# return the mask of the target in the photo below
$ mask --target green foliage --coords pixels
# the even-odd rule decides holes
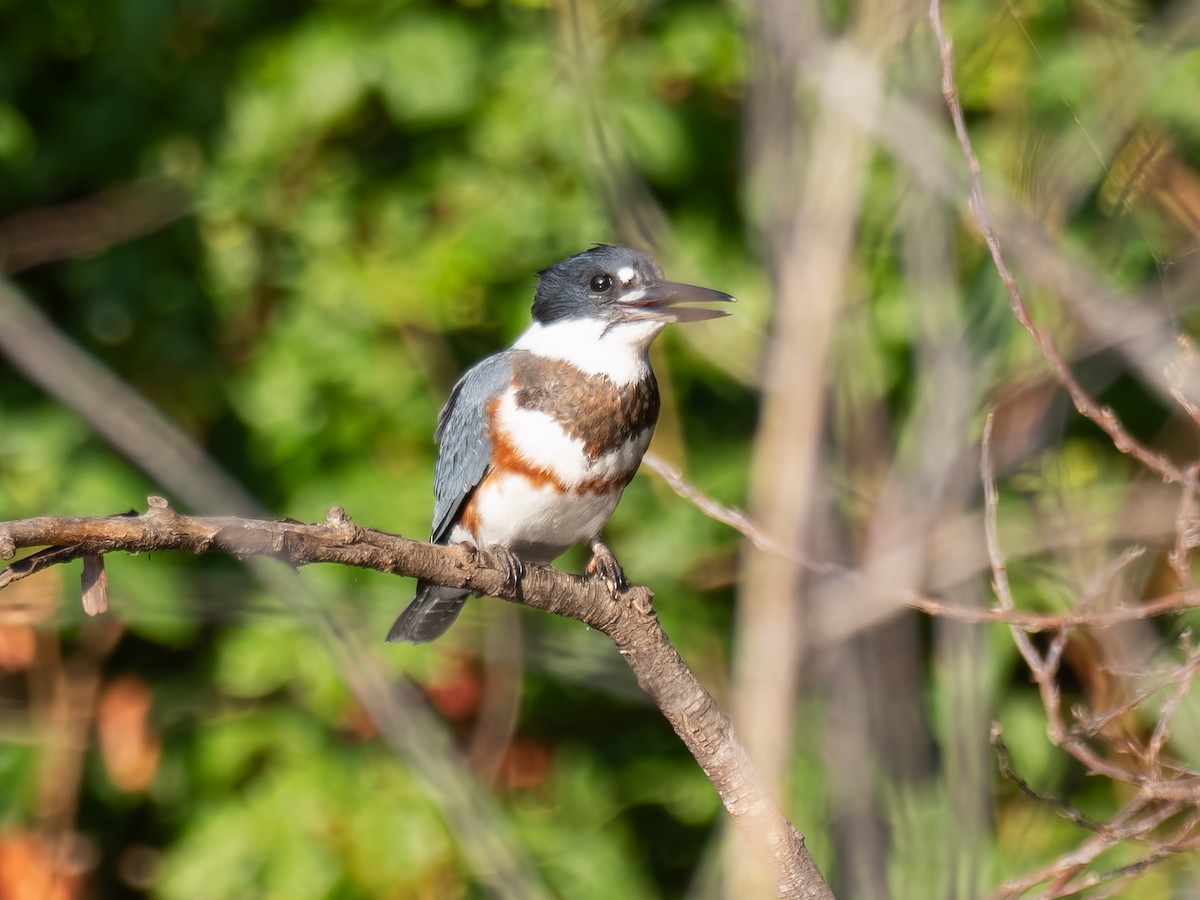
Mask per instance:
[[[452,863],[452,845],[436,811],[409,775],[378,749],[339,747],[302,711],[277,708],[248,715],[235,713],[214,720],[190,739],[192,807],[183,836],[164,864],[157,889],[163,897],[246,896],[322,897],[331,895],[376,896],[394,891],[413,892],[441,877],[438,869]]]
[[[169,180],[186,194],[185,206],[101,248],[72,238],[79,221],[61,211],[48,240],[66,244],[62,257],[19,273],[19,283],[62,330],[178,422],[274,514],[313,521],[339,503],[359,522],[416,537],[428,534],[435,416],[460,371],[525,326],[536,269],[592,242],[621,239],[612,226],[638,198],[613,186],[642,185],[670,222],[668,274],[739,294],[735,318],[663,335],[654,356],[666,400],[656,448],[720,503],[746,505],[763,337],[772,319],[771,276],[750,245],[765,227],[746,213],[743,133],[757,60],[742,5],[712,0],[576,3],[541,0],[395,0],[258,4],[213,0],[0,2],[0,258],[10,265],[24,214]],[[0,668],[2,826],[31,829],[64,762],[47,750],[45,676],[93,666],[99,687],[136,672],[154,696],[146,724],[162,743],[153,779],[124,790],[93,740],[82,761],[77,825],[98,851],[88,878],[96,897],[143,891],[159,897],[474,897],[486,894],[437,796],[376,734],[323,639],[229,560],[109,558],[113,609],[126,630],[111,649],[78,611],[74,573],[42,582],[56,607],[37,620],[38,664]],[[1111,85],[1139,112],[1128,125],[1162,137],[1185,168],[1200,160],[1199,52],[1136,39],[1154,4],[967,3],[948,4],[963,99],[984,164],[1072,245],[1090,248],[1113,283],[1143,288],[1185,255],[1187,227],[1149,204],[1109,199]],[[682,897],[708,883],[724,817],[712,788],[601,636],[521,610],[521,688],[514,734],[491,786],[504,827],[556,895],[575,898]],[[952,387],[929,376],[929,330],[947,322],[988,402],[1044,383],[1040,354],[1015,323],[979,241],[958,233],[946,301],[931,312],[906,250],[916,186],[909,172],[882,151],[873,151],[831,367],[828,546],[869,544],[885,466],[920,467],[920,429]],[[922,634],[911,656],[921,687],[882,698],[921,722],[926,768],[899,776],[889,768],[891,746],[873,746],[859,780],[890,843],[879,868],[895,897],[975,896],[1080,844],[1080,829],[1003,781],[978,753],[987,829],[968,863],[947,764],[987,738],[962,716],[964,680]],[[1062,441],[1043,422],[1005,479],[1001,518],[1014,541],[1013,586],[1026,610],[1064,611],[1100,564],[1083,551],[1039,552],[1069,503],[1087,509],[1075,543],[1096,545],[1120,530],[1133,466],[1091,427],[1060,415]],[[655,586],[661,619],[694,671],[725,700],[740,538],[645,474],[629,487],[608,534],[632,578]],[[121,512],[161,489],[0,359],[0,518]],[[1104,819],[1120,805],[1120,790],[1083,773],[1046,739],[1044,711],[1004,627],[980,625],[974,710],[1000,723],[1016,769],[1034,786]],[[473,601],[453,635],[431,647],[386,647],[387,670],[424,688],[465,753],[480,729],[477,696],[505,668],[486,661],[487,601]],[[825,733],[837,713],[828,697],[805,696],[797,712],[788,806],[824,870],[839,878],[846,842]],[[382,637],[413,585],[374,573],[329,569],[300,575],[328,595],[347,630]],[[1098,389],[1140,435],[1153,436],[1166,420],[1161,402],[1127,377],[1103,375]],[[918,63],[901,80],[937,98],[928,33],[917,27],[902,58]],[[1174,755],[1200,765],[1200,699],[1182,702]],[[1030,290],[1036,313],[1090,353],[1051,291]],[[1074,163],[1050,171],[1084,182],[1069,210],[1038,166],[1057,153]],[[1144,897],[1168,897],[1184,863],[1138,882]],[[148,846],[158,862],[142,882],[121,861]],[[849,29],[854,4],[824,4]],[[807,680],[828,661],[805,659]],[[1064,707],[1088,688],[1070,685]],[[1106,865],[1133,861],[1123,848]]]

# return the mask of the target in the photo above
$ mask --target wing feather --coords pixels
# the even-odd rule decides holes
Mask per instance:
[[[434,481],[435,504],[431,540],[436,543],[445,543],[457,521],[462,506],[485,475],[490,462],[492,449],[487,418],[487,405],[508,387],[512,378],[511,351],[505,351],[482,360],[466,372],[456,385],[439,416],[435,439],[439,445]]]

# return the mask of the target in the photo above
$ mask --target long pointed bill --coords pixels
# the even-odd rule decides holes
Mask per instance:
[[[726,316],[730,314],[727,310],[679,306],[685,303],[736,302],[735,297],[719,291],[687,284],[664,281],[642,289],[635,289],[616,303],[625,310],[629,319],[671,322],[693,322]]]

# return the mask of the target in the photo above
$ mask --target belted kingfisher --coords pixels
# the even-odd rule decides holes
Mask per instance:
[[[677,306],[685,302],[734,301],[730,294],[665,280],[660,266],[646,254],[630,248],[598,245],[539,272],[530,326],[510,348],[478,362],[458,381],[440,414],[435,434],[440,449],[435,469],[432,543],[467,542],[496,554],[515,583],[524,563],[548,564],[572,546],[588,541],[593,554],[586,571],[602,576],[614,595],[628,584],[615,556],[602,542],[601,531],[640,464],[656,424],[660,404],[657,384],[649,363],[647,348],[667,323],[697,321],[727,315],[721,310]],[[415,596],[391,628],[386,641],[426,642],[444,634],[460,612],[468,592],[419,581]]]

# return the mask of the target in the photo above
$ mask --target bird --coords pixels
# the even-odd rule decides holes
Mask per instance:
[[[599,244],[539,271],[529,326],[509,348],[479,361],[457,382],[439,415],[434,436],[439,448],[434,476],[434,507],[431,542],[444,545],[467,543],[491,553],[515,587],[527,563],[547,565],[571,547],[587,542],[592,553],[586,572],[602,578],[614,598],[628,585],[624,571],[600,535],[648,448],[660,410],[659,391],[647,349],[668,323],[701,321],[729,314],[723,309],[679,305],[698,302],[735,302],[731,295],[703,287],[667,281],[659,264],[646,253],[628,247]],[[469,592],[418,580],[415,597],[394,622],[386,642],[426,643],[442,635],[459,615]]]

